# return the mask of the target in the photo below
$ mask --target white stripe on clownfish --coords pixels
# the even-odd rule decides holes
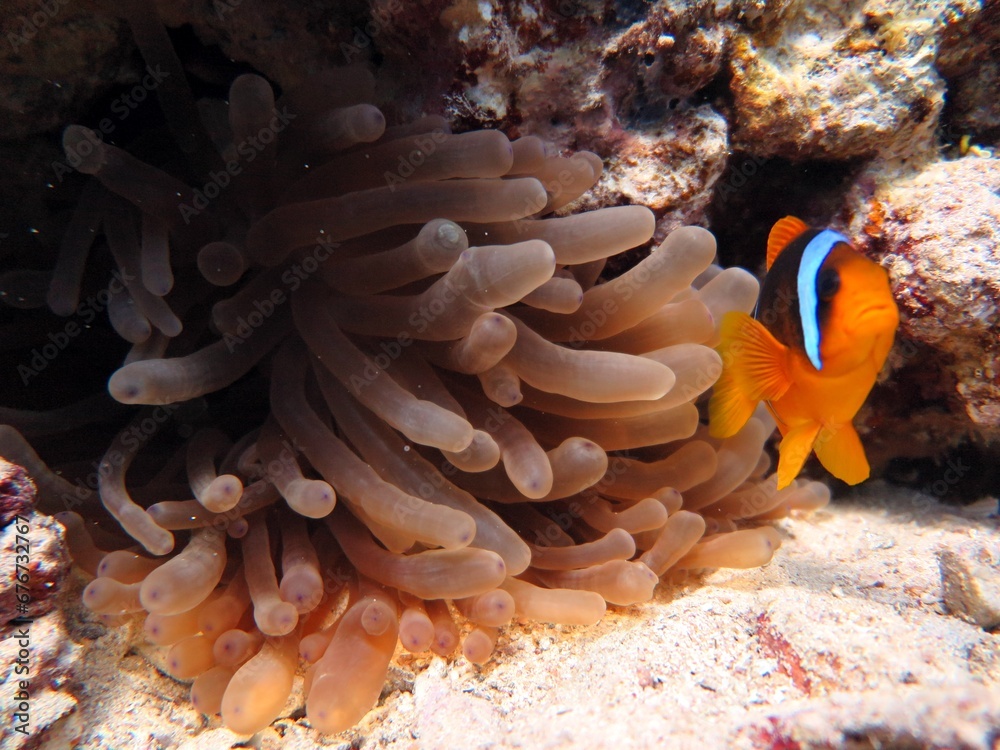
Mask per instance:
[[[826,229],[815,236],[804,249],[798,270],[797,287],[799,302],[799,311],[802,327],[805,352],[813,366],[818,370],[822,370],[823,365],[820,353],[820,335],[818,313],[817,278],[822,265],[833,248],[839,243],[849,244],[848,238],[835,231]]]

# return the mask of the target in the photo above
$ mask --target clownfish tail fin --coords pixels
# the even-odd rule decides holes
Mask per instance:
[[[821,427],[818,422],[808,422],[791,428],[785,435],[779,445],[778,481],[777,486],[779,490],[788,486],[797,476],[813,448]]]
[[[870,469],[861,441],[854,427],[849,423],[832,426],[824,426],[815,443],[815,451],[822,465],[836,477],[851,485],[858,484],[869,477]]]
[[[713,394],[709,402],[709,430],[712,437],[723,438],[735,434],[747,421],[760,401],[777,399],[787,391],[790,381],[785,370],[786,348],[760,323],[743,312],[728,312],[722,320],[718,350],[723,362],[722,374],[714,386]]]

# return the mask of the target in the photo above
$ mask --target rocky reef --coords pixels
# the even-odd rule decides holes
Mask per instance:
[[[379,70],[379,96],[392,118],[442,113],[459,128],[500,127],[511,137],[535,134],[563,149],[591,150],[606,161],[601,180],[579,208],[635,203],[650,206],[657,216],[656,242],[682,224],[708,225],[720,238],[720,257],[759,270],[763,238],[774,219],[795,211],[811,222],[849,229],[853,239],[889,268],[904,317],[902,341],[932,372],[902,381],[920,430],[904,444],[875,435],[885,462],[895,455],[934,455],[943,447],[993,440],[1000,434],[996,370],[988,360],[997,336],[998,245],[994,235],[993,162],[985,156],[1000,134],[994,96],[998,76],[996,4],[982,0],[714,1],[615,3],[580,0],[506,3],[442,0],[417,5],[391,0],[285,5],[222,0],[213,4],[159,3],[189,76],[210,93],[239,71],[257,70],[287,89],[332,64],[374,64]],[[59,159],[54,136],[62,125],[96,112],[113,112],[114,142],[133,139],[156,105],[136,86],[144,74],[127,23],[99,5],[17,0],[0,23],[7,43],[0,53],[3,93],[0,108],[0,147],[18,172],[5,181],[3,199],[18,199],[22,210],[2,225],[4,254],[41,256],[55,246],[61,226],[52,210],[70,191],[50,166]],[[871,414],[890,412],[896,396],[888,392],[881,410],[877,396]],[[635,255],[610,263],[609,273],[620,272]]]
[[[1000,481],[1000,197],[1000,104],[1000,3],[990,0],[710,0],[609,1],[359,0],[289,4],[260,0],[155,2],[188,79],[199,96],[220,98],[238,74],[256,72],[270,81],[278,95],[307,88],[312,77],[333,66],[365,66],[377,71],[374,98],[390,122],[442,115],[457,133],[495,127],[512,139],[536,135],[550,144],[549,157],[587,150],[599,156],[604,165],[594,188],[555,215],[629,204],[647,205],[655,216],[654,245],[683,224],[708,227],[719,239],[719,262],[762,272],[766,233],[775,220],[791,212],[816,225],[836,227],[888,270],[903,322],[885,376],[858,420],[875,472],[919,490],[924,517],[933,499],[950,501],[996,491]],[[89,0],[12,0],[0,20],[0,155],[6,168],[0,184],[0,300],[0,336],[29,363],[43,324],[33,308],[84,183],[58,146],[64,125],[79,121],[99,131],[108,142],[157,154],[143,133],[163,122],[156,104],[159,72],[147,69],[133,42],[134,29],[110,6]],[[978,650],[972,685],[949,650],[947,681],[934,675],[922,647],[919,701],[943,711],[932,693],[939,681],[975,697],[965,747],[986,747],[989,723],[995,724],[996,629],[995,534],[966,555],[975,565],[939,549],[944,595],[933,593],[934,575],[921,570],[922,595],[910,598],[906,581],[893,578],[891,609],[950,608],[981,629],[956,630]],[[79,667],[79,650],[66,635],[127,657],[130,636],[74,621],[55,602],[79,597],[83,582],[69,578],[61,525],[32,510],[30,517],[39,557],[33,596],[41,680],[36,720],[69,737],[85,733],[72,715],[77,700],[59,689]],[[100,328],[88,328],[66,340],[67,354],[31,370],[32,389],[13,366],[0,370],[0,387],[22,408],[52,408],[100,387],[107,363],[119,364],[125,351]],[[811,701],[781,714],[730,723],[730,734],[746,744],[787,736],[847,737],[861,730],[854,697],[811,698],[784,647],[761,630],[756,636],[789,685],[760,690],[774,703],[796,688]],[[959,736],[946,725],[909,727],[898,695],[869,723],[924,748]],[[2,545],[12,556],[17,515],[30,510],[33,488],[21,470],[3,467]],[[414,683],[405,673],[386,688],[409,723],[386,733],[401,745],[430,705],[443,705],[439,685],[422,684],[418,709],[405,703]],[[829,690],[864,688],[839,675],[847,650],[829,656],[812,640],[807,673],[829,675]],[[618,276],[648,254],[648,246],[609,258],[603,278]],[[871,521],[894,539],[912,534],[896,501],[890,520]],[[3,623],[17,615],[11,584],[0,593]],[[446,676],[474,692],[482,687],[483,672]],[[837,719],[821,732],[808,717],[833,705]],[[855,591],[860,600],[880,585],[874,574]],[[990,604],[967,603],[966,591],[988,591]],[[842,594],[833,593],[825,615],[835,621]],[[201,720],[190,710],[180,721],[192,733]],[[942,636],[957,654],[964,641],[950,633]],[[962,520],[988,526],[984,511]],[[661,683],[639,675],[646,694]],[[51,390],[70,373],[69,392]],[[3,668],[16,640],[4,640]],[[868,686],[911,683],[903,676]],[[485,689],[490,696],[509,687],[491,683]],[[823,587],[838,591],[840,584],[821,577]],[[102,426],[98,442],[113,434]],[[962,534],[949,526],[950,542]]]

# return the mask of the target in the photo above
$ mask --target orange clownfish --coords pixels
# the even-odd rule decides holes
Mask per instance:
[[[791,484],[812,449],[826,469],[848,484],[857,484],[870,476],[869,464],[852,421],[873,386],[892,345],[899,318],[885,269],[854,250],[845,236],[831,230],[811,228],[797,218],[789,216],[777,221],[768,237],[766,274],[753,317],[741,312],[730,312],[722,319],[719,350],[724,366],[709,403],[710,435],[721,438],[731,436],[745,424],[760,401],[765,401],[783,436],[779,447],[778,488]]]

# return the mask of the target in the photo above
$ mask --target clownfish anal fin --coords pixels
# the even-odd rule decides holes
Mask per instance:
[[[715,386],[709,404],[709,426],[711,436],[721,438],[733,435],[745,424],[761,400],[772,401],[784,395],[791,383],[786,371],[787,349],[760,322],[741,312],[729,312],[724,316],[720,329],[721,342],[718,349],[723,361],[723,371]]]
[[[833,426],[824,426],[816,440],[815,451],[822,465],[836,477],[851,485],[858,484],[869,477],[870,469],[861,441],[854,427],[850,423]]]
[[[800,472],[803,465],[812,450],[821,426],[818,422],[809,422],[797,425],[784,434],[783,438],[779,445],[778,482],[777,486],[779,490],[790,485]]]
[[[810,228],[803,221],[793,216],[786,216],[775,223],[769,233],[767,245],[766,268],[770,269],[780,252],[785,248],[796,238],[805,232]]]

